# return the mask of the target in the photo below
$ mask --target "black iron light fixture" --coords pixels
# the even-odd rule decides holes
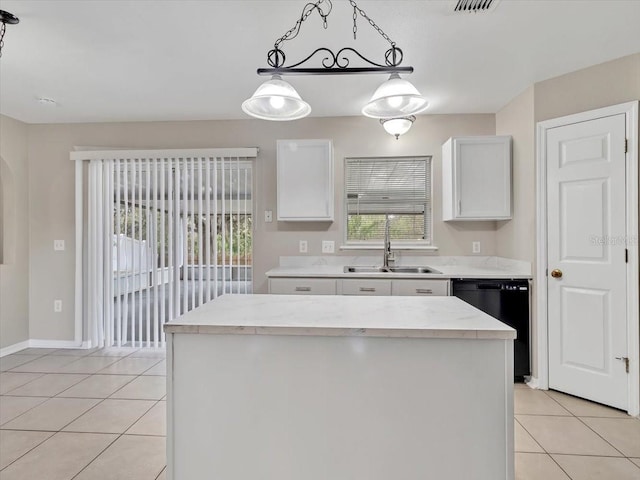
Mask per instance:
[[[428,105],[427,101],[409,81],[400,78],[400,74],[409,74],[413,72],[413,66],[402,66],[403,52],[390,37],[352,0],[348,0],[353,8],[353,34],[355,39],[357,35],[357,20],[360,15],[390,44],[390,48],[384,53],[384,60],[380,62],[373,61],[351,47],[344,47],[335,52],[325,47],[318,48],[301,61],[286,65],[286,55],[281,47],[284,42],[296,38],[300,31],[302,24],[313,12],[317,12],[322,19],[323,27],[327,29],[327,19],[333,8],[331,0],[319,0],[315,2],[306,4],[300,17],[292,28],[276,41],[273,48],[267,54],[267,62],[270,68],[261,68],[257,70],[258,75],[268,75],[272,78],[259,86],[252,97],[243,102],[242,109],[247,114],[260,119],[279,121],[297,120],[306,116],[311,112],[311,107],[301,98],[292,85],[281,78],[287,75],[331,75],[354,74],[390,74],[390,78],[376,89],[369,102],[362,108],[363,115],[381,120],[386,130],[397,138],[408,130],[415,119],[414,115],[425,110]],[[318,55],[323,56],[321,66],[311,67],[305,66]],[[364,66],[351,66],[349,56],[364,64]],[[403,132],[396,129],[391,132],[388,127],[403,124]]]
[[[8,12],[0,9],[0,58],[2,55],[2,49],[4,45],[4,38],[7,24],[12,25],[19,23],[19,18]]]

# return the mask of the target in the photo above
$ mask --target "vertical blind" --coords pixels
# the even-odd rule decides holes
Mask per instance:
[[[87,301],[90,334],[93,345],[149,347],[164,346],[163,324],[225,293],[244,294],[252,292],[252,161],[247,157],[228,157],[175,155],[118,157],[111,154],[111,158],[93,159],[89,162],[87,273]]]
[[[396,240],[431,241],[431,157],[392,157],[388,158],[345,158],[345,174],[347,229],[347,241],[373,241],[383,239],[385,216],[389,215],[391,219],[391,238]]]

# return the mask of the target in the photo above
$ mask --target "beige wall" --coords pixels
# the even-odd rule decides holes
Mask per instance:
[[[496,114],[496,135],[511,135],[513,139],[512,149],[513,209],[513,219],[505,222],[499,222],[496,237],[496,249],[500,256],[533,262],[535,253],[535,155],[534,90],[531,86]]]
[[[561,76],[543,81],[535,84],[535,122],[581,112],[640,99],[640,53],[637,53]]]
[[[31,262],[30,319],[30,336],[34,339],[72,340],[74,333],[74,168],[68,156],[74,146],[90,146],[148,148],[181,148],[258,146],[260,150],[255,172],[256,181],[254,261],[254,284],[256,293],[265,293],[267,288],[264,273],[278,264],[279,255],[298,255],[298,241],[305,238],[309,243],[309,255],[321,255],[321,240],[334,240],[339,247],[343,238],[343,157],[355,156],[433,155],[434,239],[441,255],[471,254],[471,241],[482,241],[483,254],[495,255],[495,222],[445,223],[441,221],[441,145],[450,137],[456,135],[490,135],[495,133],[495,116],[491,114],[420,116],[409,133],[397,141],[385,132],[376,121],[362,117],[310,118],[294,122],[267,122],[255,120],[49,125],[29,126]],[[264,209],[276,210],[276,140],[286,138],[328,138],[333,140],[336,166],[336,221],[332,223],[264,223]],[[65,239],[67,248],[65,252],[54,252],[52,246],[53,239]],[[64,312],[60,314],[52,314],[53,299],[63,299]]]
[[[29,236],[28,223],[29,214],[28,207],[28,134],[27,125],[0,114],[0,207],[2,230],[0,245],[2,252],[0,263],[0,349],[29,339],[28,324],[29,315],[28,306],[28,283],[29,261],[28,240]]]
[[[496,134],[513,134],[513,165],[514,219],[509,222],[500,222],[496,234],[496,249],[499,255],[529,261],[535,269],[536,253],[535,249],[536,189],[535,167],[536,159],[535,130],[537,122],[599,108],[640,99],[640,54],[635,54],[537,83],[518,96],[496,114]],[[537,339],[535,335],[537,324],[534,298],[532,320],[532,340],[533,374],[537,374]],[[537,282],[534,274],[534,296]]]
[[[512,159],[513,203],[513,219],[507,222],[499,222],[496,234],[496,248],[500,256],[531,262],[533,268],[535,257],[536,241],[535,171],[535,132],[534,109],[534,87],[532,86],[515,98],[496,114],[496,133],[500,135],[512,135],[513,139]],[[532,335],[531,342],[532,370],[535,376],[537,371],[537,339],[535,334],[537,327],[535,305],[535,285],[532,293],[531,328]]]
[[[47,125],[29,125],[30,279],[30,337],[36,339],[68,340],[73,339],[74,259],[74,169],[68,155],[75,145],[142,148],[183,148],[256,146],[261,148],[256,164],[254,280],[256,293],[266,292],[265,271],[277,265],[279,255],[298,255],[298,241],[305,238],[309,243],[309,255],[320,255],[321,240],[334,240],[339,246],[343,238],[343,158],[351,156],[433,155],[434,239],[441,255],[471,254],[471,241],[481,241],[484,255],[498,255],[532,261],[535,256],[535,122],[590,109],[640,98],[640,53],[535,84],[513,100],[496,114],[420,116],[409,133],[397,141],[385,133],[375,121],[360,117],[310,118],[295,122],[265,122],[256,120]],[[441,222],[441,144],[453,135],[489,135],[494,133],[514,135],[514,219],[508,222],[447,223]],[[264,209],[275,210],[276,201],[275,176],[275,141],[282,138],[333,138],[336,164],[336,221],[332,223],[264,223]],[[67,246],[66,252],[52,252],[53,239],[65,239]],[[62,314],[52,314],[52,302],[58,298],[63,300],[64,310]]]

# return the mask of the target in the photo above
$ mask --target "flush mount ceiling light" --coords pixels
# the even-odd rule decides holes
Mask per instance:
[[[7,24],[13,25],[19,23],[19,18],[4,10],[0,10],[0,58],[2,55],[2,49],[4,45],[4,37]]]
[[[411,127],[416,118],[415,116],[411,115],[412,116],[383,119],[380,119],[380,123],[381,123],[386,132],[392,135],[397,139],[399,139],[399,136],[405,134]]]
[[[253,96],[242,104],[243,111],[249,115],[262,119],[279,121],[303,118],[311,112],[311,107],[304,101],[290,84],[282,80],[281,75],[329,75],[352,74],[391,74],[390,78],[377,89],[370,101],[362,110],[363,115],[375,118],[394,120],[402,119],[404,125],[408,122],[410,128],[412,121],[407,119],[427,108],[428,102],[409,81],[400,78],[399,74],[408,74],[413,72],[413,66],[400,66],[403,59],[403,52],[376,23],[359,8],[354,0],[348,0],[353,9],[353,35],[356,40],[358,15],[363,18],[390,44],[390,48],[384,53],[384,63],[378,63],[369,59],[351,47],[344,47],[335,52],[325,47],[318,48],[301,61],[286,65],[286,56],[281,47],[283,42],[296,38],[300,31],[302,23],[314,12],[318,13],[322,20],[323,26],[327,30],[327,19],[332,9],[332,0],[319,0],[305,6],[300,17],[292,28],[276,41],[273,48],[267,53],[267,62],[270,68],[259,68],[256,72],[260,75],[268,75],[273,77],[257,89]],[[304,65],[318,55],[322,56],[321,67],[309,67]],[[364,66],[350,66],[349,56],[364,64]]]

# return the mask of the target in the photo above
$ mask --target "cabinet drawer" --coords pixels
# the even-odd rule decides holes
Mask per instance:
[[[392,294],[395,296],[445,296],[449,295],[449,280],[392,280]]]
[[[342,291],[343,295],[362,295],[385,296],[391,295],[391,280],[378,280],[356,279],[346,279],[342,281]]]
[[[336,295],[336,279],[325,279],[291,278],[278,278],[269,280],[269,294],[302,295]]]

